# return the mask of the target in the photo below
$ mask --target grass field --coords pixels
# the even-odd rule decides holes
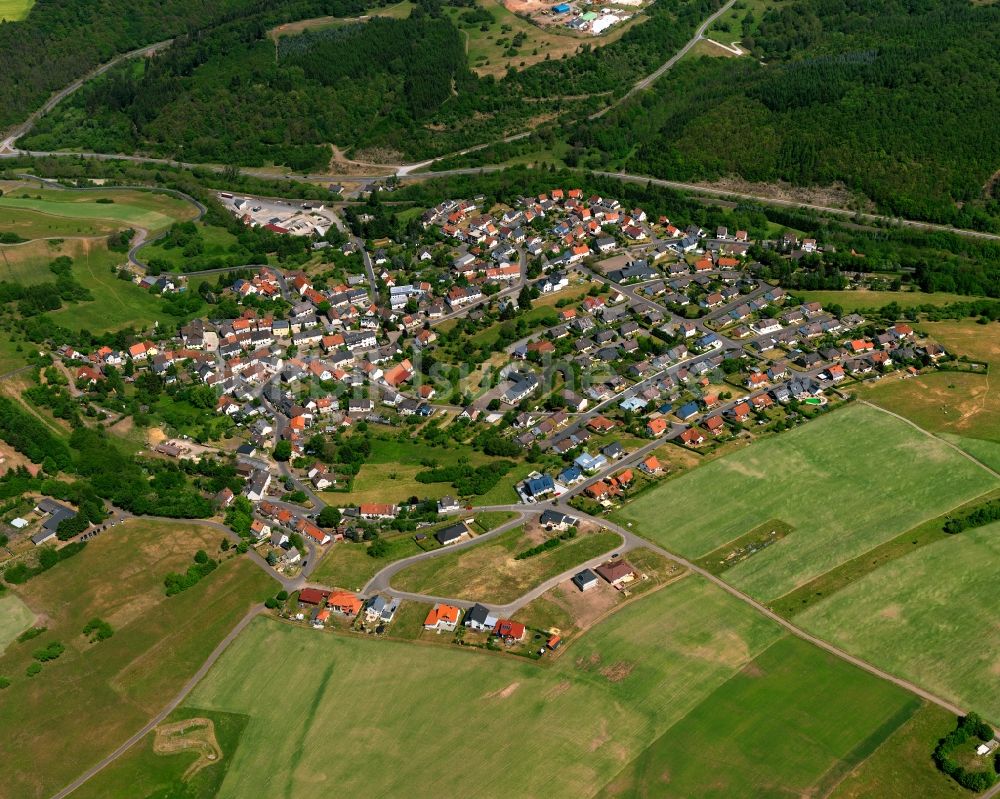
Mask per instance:
[[[473,467],[488,463],[493,459],[464,445],[453,445],[446,447],[433,447],[422,441],[405,441],[373,439],[371,454],[355,478],[349,493],[327,492],[322,496],[329,502],[336,505],[355,505],[364,502],[397,502],[415,496],[438,499],[446,495],[455,495],[456,491],[450,482],[422,483],[415,479],[417,474],[430,468],[422,463],[431,458],[439,467],[459,464],[464,457]],[[510,484],[512,477],[501,478],[501,484]],[[481,499],[480,504],[496,504],[491,502]]]
[[[995,605],[990,598],[995,594],[996,564],[1000,558],[1000,522],[985,527],[969,530],[918,550],[888,564],[796,617],[796,623],[885,669],[905,677],[965,707],[979,711],[991,721],[1000,720],[1000,630],[995,619]]]
[[[95,237],[104,236],[126,226],[106,219],[75,218],[40,212],[23,207],[0,204],[0,229],[18,234],[22,239],[32,240],[59,237]]]
[[[125,227],[141,227],[153,232],[167,228],[174,222],[192,218],[197,214],[196,208],[188,202],[164,194],[124,189],[112,189],[81,192],[66,190],[26,188],[0,196],[0,225],[6,229],[5,214],[28,215],[40,228],[47,225],[48,232],[31,235],[20,233],[27,238],[37,238],[42,236],[83,235],[76,228],[91,223],[115,230]],[[15,225],[14,232],[20,232]]]
[[[790,618],[821,602],[840,590],[893,561],[907,555],[922,547],[949,539],[950,535],[944,532],[944,524],[950,514],[943,514],[906,531],[800,586],[793,591],[771,602],[770,607],[783,616]],[[961,507],[957,511],[970,510],[984,502],[1000,498],[1000,488],[983,495]]]
[[[0,796],[15,799],[49,796],[128,737],[169,701],[250,606],[274,589],[275,583],[246,559],[233,559],[189,590],[170,598],[164,597],[163,578],[169,572],[185,569],[199,547],[216,553],[220,534],[201,527],[132,521],[93,540],[80,553],[15,589],[49,631],[29,642],[11,644],[0,659],[0,673],[12,681],[0,705],[0,728],[10,731],[0,738],[0,755],[9,763],[47,763],[45,768],[9,768],[0,784]],[[44,664],[41,673],[31,678],[24,674],[34,651],[56,640],[67,648],[59,659]],[[86,622],[97,616],[110,624],[115,632],[110,639],[92,645],[81,633]]]
[[[423,552],[414,541],[412,533],[404,533],[399,535],[385,538],[390,547],[389,555],[383,558],[373,558],[366,553],[370,544],[346,542],[332,546],[310,578],[314,581],[325,585],[353,590],[359,590],[381,569],[397,560]]]
[[[14,22],[23,19],[28,13],[30,9],[34,4],[34,0],[0,0],[0,20],[5,20],[9,22]]]
[[[8,591],[0,597],[0,656],[6,650],[7,646],[13,642],[18,636],[22,632],[33,624],[35,615],[18,596]]]
[[[839,305],[847,312],[868,308],[880,308],[894,302],[904,309],[922,305],[941,306],[961,302],[969,302],[971,298],[967,295],[947,293],[925,293],[917,291],[888,291],[846,290],[844,291],[811,291],[795,292],[797,296],[803,296],[806,302],[820,301],[824,306]]]
[[[955,728],[955,716],[934,705],[926,704],[892,734],[872,756],[846,776],[830,795],[830,799],[911,799],[916,796],[925,799],[967,799],[972,795],[936,768],[930,756],[939,739]]]
[[[184,779],[185,771],[199,756],[194,753],[159,754],[153,750],[154,734],[150,734],[110,767],[102,771],[72,794],[75,799],[107,799],[113,797],[135,799],[142,797],[197,799],[212,799],[216,794],[230,764],[248,720],[247,716],[186,708],[172,713],[164,723],[168,724],[187,719],[207,718],[213,722],[216,740],[222,752],[222,758],[199,771],[189,779]]]
[[[257,795],[264,784],[270,795],[308,799],[338,796],[574,796],[591,794],[651,742],[780,635],[779,629],[705,582],[685,579],[619,611],[611,624],[600,624],[548,668],[513,657],[498,657],[445,646],[426,646],[320,633],[261,618],[234,643],[188,700],[191,706],[252,716],[219,794],[220,799]],[[329,742],[349,735],[352,756],[331,756]],[[475,752],[475,771],[462,767],[463,754]],[[503,781],[480,778],[503,769]]]
[[[976,456],[966,444],[970,438],[1000,444],[1000,393],[991,387],[992,375],[960,372],[932,372],[904,380],[893,378],[859,388],[859,396],[900,414],[931,431],[956,436],[954,442]],[[920,323],[920,328],[939,341],[952,353],[990,364],[991,372],[1000,366],[1000,336],[996,325],[984,327],[970,320]],[[997,457],[987,452],[987,460],[997,463]],[[979,451],[994,449],[986,446]]]
[[[516,554],[540,543],[548,536],[539,533],[528,534],[521,525],[477,546],[428,559],[405,568],[393,578],[393,586],[404,591],[502,604],[513,601],[538,584],[579,564],[610,551],[621,543],[621,537],[611,531],[583,534],[539,555],[515,561]]]
[[[237,237],[224,228],[204,224],[200,222],[195,224],[200,238],[203,243],[203,250],[199,258],[223,257],[229,254],[232,246],[237,243]],[[147,263],[154,259],[164,260],[170,264],[173,272],[184,272],[184,263],[188,260],[183,253],[183,248],[178,247],[170,248],[165,248],[158,242],[152,242],[139,249],[136,256],[139,261]]]
[[[995,487],[998,482],[985,471],[946,446],[885,413],[855,404],[838,410],[796,429],[714,461],[643,494],[616,514],[619,521],[634,523],[636,531],[686,556],[699,557],[774,518],[793,526],[793,533],[726,572],[726,580],[764,600],[773,599],[911,528]]]
[[[268,36],[277,42],[281,37],[298,35],[306,31],[315,31],[357,22],[357,18],[324,16],[282,24],[268,31]],[[413,7],[413,3],[405,0],[396,4],[382,8],[373,8],[365,15],[395,18],[403,18],[408,17]]]
[[[857,765],[919,708],[920,700],[887,682],[878,679],[797,638],[784,638],[762,653],[646,749],[603,793],[608,797],[635,797],[658,796],[738,798],[742,797],[823,795],[846,770]]]
[[[93,332],[115,331],[128,327],[148,329],[155,322],[173,327],[179,319],[164,313],[162,299],[128,281],[119,280],[111,268],[126,261],[125,255],[109,252],[103,242],[77,242],[80,246],[75,259],[72,275],[93,293],[94,300],[69,305],[48,315],[57,323],[71,329],[87,329]]]

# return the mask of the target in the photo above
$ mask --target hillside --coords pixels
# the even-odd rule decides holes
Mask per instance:
[[[838,181],[874,200],[883,211],[908,217],[947,221],[963,227],[996,228],[1000,211],[995,186],[985,188],[1000,165],[1000,130],[995,123],[1000,97],[1000,62],[986,56],[1000,46],[1000,7],[971,5],[964,0],[928,3],[917,0],[877,0],[868,4],[843,0],[806,0],[766,13],[754,35],[746,38],[754,57],[687,59],[655,85],[653,91],[572,136],[575,146],[629,171],[683,180],[709,180],[736,174],[748,180],[827,185]]]

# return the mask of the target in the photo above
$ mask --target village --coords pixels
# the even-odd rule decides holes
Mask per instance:
[[[277,204],[246,197],[223,198],[247,224],[266,224],[294,236],[306,218],[323,264],[306,270],[265,266],[226,285],[221,295],[241,310],[234,318],[196,318],[177,330],[135,341],[120,351],[107,346],[86,352],[63,346],[54,354],[82,396],[116,373],[132,383],[146,373],[170,386],[206,386],[217,399],[204,413],[227,423],[226,446],[177,434],[152,446],[150,456],[168,459],[233,458],[244,485],[241,493],[227,489],[213,498],[218,517],[291,592],[300,589],[288,617],[321,627],[340,615],[367,632],[383,633],[403,596],[388,583],[334,588],[314,584],[309,578],[330,547],[385,537],[411,537],[426,558],[491,533],[474,525],[478,510],[511,511],[559,534],[583,519],[592,521],[713,452],[796,426],[849,399],[841,387],[892,372],[916,374],[951,356],[903,322],[879,329],[857,314],[834,315],[819,302],[795,302],[787,291],[761,278],[749,252],[758,244],[793,259],[822,250],[822,243],[788,234],[768,242],[752,242],[746,231],[682,226],[578,189],[555,189],[508,206],[484,207],[484,197],[448,200],[419,216],[420,241],[366,240],[352,233],[336,248],[320,235],[343,224],[328,208],[288,208],[277,217]],[[372,428],[418,437],[447,431],[457,441],[488,441],[517,468],[492,479],[510,484],[511,501],[486,504],[475,493],[441,497],[399,496],[388,483],[378,501],[348,503],[355,472],[324,456],[326,440],[351,441]],[[490,630],[505,647],[536,654],[559,643],[549,634],[541,646],[516,622],[476,603],[436,602],[424,625],[429,631]],[[69,540],[57,532],[77,515],[74,509],[47,499],[39,503],[35,520],[16,518],[12,532],[36,546]],[[584,593],[602,582],[618,590],[641,575],[623,559],[598,562],[562,575]],[[96,534],[80,524],[80,537]]]

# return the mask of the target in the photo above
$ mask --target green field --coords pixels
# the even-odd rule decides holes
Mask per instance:
[[[31,240],[58,237],[101,237],[127,226],[104,219],[93,219],[69,217],[44,213],[20,207],[0,204],[0,227],[3,231],[16,233],[23,239]]]
[[[150,328],[154,322],[170,326],[176,325],[178,319],[165,313],[162,299],[130,282],[118,279],[112,268],[125,262],[126,256],[108,251],[103,243],[96,243],[81,250],[74,263],[73,275],[83,285],[91,290],[95,300],[71,304],[47,315],[58,324],[74,330],[85,329],[95,332],[114,331],[129,327],[144,329]]]
[[[0,0],[0,20],[5,20],[9,22],[14,22],[24,18],[34,4],[34,0]]]
[[[39,226],[62,226],[65,235],[73,235],[76,228],[90,222],[100,225],[113,225],[112,229],[127,227],[140,227],[152,232],[165,229],[175,222],[193,218],[198,210],[188,202],[164,194],[124,189],[112,189],[81,192],[66,190],[26,188],[0,196],[0,226],[5,226],[5,214],[22,215],[27,210]],[[36,237],[62,234],[51,231],[23,237]]]
[[[870,675],[797,638],[784,638],[762,653],[646,749],[609,787],[605,797],[679,796],[736,799],[740,797],[824,795],[848,769],[855,767],[917,710],[922,702],[907,692]]]
[[[221,760],[202,770],[189,779],[184,779],[185,770],[196,760],[197,755],[192,753],[159,754],[153,750],[154,735],[150,734],[125,754],[113,767],[100,772],[72,794],[75,799],[101,799],[118,796],[196,799],[211,799],[215,796],[231,762],[231,755],[236,749],[248,720],[246,716],[187,708],[171,713],[164,724],[188,719],[207,718],[213,722],[216,739],[223,753]]]
[[[371,453],[352,483],[350,493],[327,492],[322,495],[329,503],[341,506],[359,504],[363,502],[398,502],[413,496],[436,499],[457,493],[449,482],[421,483],[415,479],[417,474],[428,469],[424,462],[429,458],[439,466],[452,466],[466,459],[473,468],[495,460],[465,445],[433,446],[421,440],[406,441],[373,439]],[[493,496],[495,492],[514,491],[510,487],[517,478],[513,471],[499,483],[489,494],[477,499],[478,504],[502,504],[502,497],[499,501]]]
[[[925,704],[903,725],[894,732],[872,756],[846,776],[830,795],[831,799],[932,799],[967,799],[972,795],[936,768],[930,756],[939,740],[954,729],[956,720],[953,715],[935,705]]]
[[[426,646],[323,633],[260,618],[234,643],[190,697],[188,705],[252,716],[219,794],[220,799],[256,795],[264,784],[271,795],[310,799],[331,796],[574,796],[592,794],[654,740],[781,634],[778,628],[704,581],[687,578],[621,610],[609,623],[600,624],[547,668],[515,657],[496,657],[448,646]],[[350,740],[350,756],[330,756],[330,740]],[[470,752],[475,752],[475,772],[461,766]],[[481,777],[503,769],[503,781]]]
[[[0,704],[0,728],[10,732],[0,738],[0,754],[6,762],[26,764],[24,768],[8,768],[0,787],[0,796],[15,799],[49,796],[126,739],[167,703],[250,607],[274,589],[275,583],[245,558],[232,559],[194,587],[167,599],[162,580],[168,572],[186,569],[199,547],[217,553],[219,533],[203,527],[133,521],[98,536],[80,553],[14,589],[29,608],[40,616],[48,631],[31,641],[11,644],[0,658],[0,674],[11,680]],[[37,677],[25,676],[34,652],[56,640],[67,647],[59,659],[45,663]],[[96,616],[109,623],[114,631],[110,639],[91,644],[81,632],[88,621]],[[26,767],[46,761],[45,768]]]
[[[1000,522],[984,527],[965,531],[893,561],[796,617],[796,623],[885,669],[905,677],[965,707],[979,711],[993,722],[1000,718],[1000,631],[995,618],[996,565],[1000,556]]]
[[[7,646],[13,642],[18,636],[22,632],[32,625],[36,616],[18,596],[10,592],[7,592],[0,597],[0,656],[6,650]]]
[[[540,543],[548,537],[537,533],[529,535],[522,526],[518,526],[482,544],[415,563],[393,577],[393,587],[410,592],[504,604],[513,601],[535,586],[575,566],[610,551],[622,543],[620,535],[606,531],[580,535],[534,557],[516,560],[515,555]]]
[[[619,521],[632,522],[638,532],[685,556],[700,557],[771,519],[780,519],[795,528],[788,536],[726,572],[726,580],[764,600],[770,600],[913,527],[997,486],[996,479],[949,447],[885,413],[859,404],[837,410],[794,430],[723,457],[643,494],[616,514]]]
[[[237,243],[237,238],[226,229],[198,222],[196,226],[204,247],[198,258],[222,257],[229,254],[233,245]],[[151,242],[139,249],[136,256],[139,261],[147,263],[154,259],[161,259],[171,264],[172,271],[183,272],[183,267],[188,258],[184,255],[182,247],[165,248],[160,242]]]
[[[969,302],[972,298],[968,296],[943,292],[935,293],[925,293],[917,291],[878,291],[856,290],[834,291],[809,291],[795,292],[796,296],[802,296],[806,302],[819,301],[825,306],[839,305],[847,312],[870,308],[879,308],[895,302],[904,309],[922,305],[942,306],[948,304]]]

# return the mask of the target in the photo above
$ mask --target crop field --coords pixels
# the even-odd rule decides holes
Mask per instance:
[[[532,557],[516,561],[515,555],[544,541],[548,536],[542,533],[528,534],[521,525],[478,546],[428,559],[407,567],[393,578],[393,586],[405,591],[503,604],[513,601],[538,584],[575,566],[612,550],[621,544],[621,536],[610,532],[582,533],[552,549]]]
[[[13,642],[18,636],[22,632],[33,624],[35,615],[18,596],[8,591],[0,596],[0,656],[6,650],[7,646]]]
[[[735,799],[739,797],[824,795],[848,769],[855,767],[916,711],[922,701],[905,691],[872,676],[799,639],[787,637],[765,650],[646,749],[602,794],[608,797],[678,796]]]
[[[14,230],[27,238],[35,238],[48,235],[57,236],[60,225],[64,235],[73,235],[74,228],[92,223],[101,226],[111,225],[111,231],[129,226],[145,228],[150,231],[162,230],[177,221],[193,218],[197,212],[194,206],[185,201],[167,195],[135,190],[117,189],[83,192],[51,189],[23,189],[0,197],[0,224],[6,228],[5,214],[33,217],[39,227],[48,226],[49,232],[30,235],[20,232],[15,225]]]
[[[634,523],[636,531],[688,557],[700,557],[774,518],[794,527],[794,532],[726,572],[726,580],[761,599],[771,600],[911,528],[997,486],[991,474],[938,441],[887,414],[866,406],[854,405],[839,409],[792,431],[723,457],[641,495],[616,514],[618,521]]]
[[[965,707],[977,710],[990,720],[1000,719],[1000,632],[995,620],[995,603],[990,601],[996,590],[996,564],[1000,555],[1000,522],[983,527],[967,530],[893,561],[796,617],[796,623],[885,669],[905,677]]]
[[[513,657],[498,657],[447,646],[423,646],[320,632],[258,619],[235,641],[189,699],[189,706],[252,716],[220,790],[219,799],[256,795],[264,784],[271,795],[324,799],[333,792],[345,796],[586,796],[608,781],[650,743],[782,634],[778,628],[703,580],[685,579],[625,608],[587,634],[548,668]],[[503,781],[476,778],[455,759],[475,751],[477,774],[505,772]],[[331,755],[329,741],[342,738],[347,730],[351,736],[351,757]]]
[[[0,674],[11,681],[0,705],[0,728],[9,731],[0,741],[0,755],[8,762],[47,763],[45,768],[10,769],[0,784],[0,796],[21,799],[48,796],[113,749],[165,705],[254,602],[274,589],[275,583],[246,559],[231,559],[197,585],[171,598],[164,596],[163,579],[168,572],[186,569],[198,548],[217,553],[219,533],[197,526],[131,521],[92,540],[83,551],[14,589],[48,631],[25,643],[12,642],[0,658]],[[57,640],[66,650],[33,677],[25,676],[34,652]],[[112,625],[112,638],[91,644],[81,631],[95,616]],[[60,757],[47,757],[56,750]]]
[[[930,755],[939,740],[954,729],[956,720],[953,715],[935,705],[925,704],[906,723],[902,725],[866,760],[847,775],[830,795],[830,799],[911,799],[916,796],[925,799],[968,799],[969,793],[935,767]]]
[[[34,0],[0,0],[0,20],[5,20],[9,22],[14,22],[23,19],[28,13],[34,4]]]

